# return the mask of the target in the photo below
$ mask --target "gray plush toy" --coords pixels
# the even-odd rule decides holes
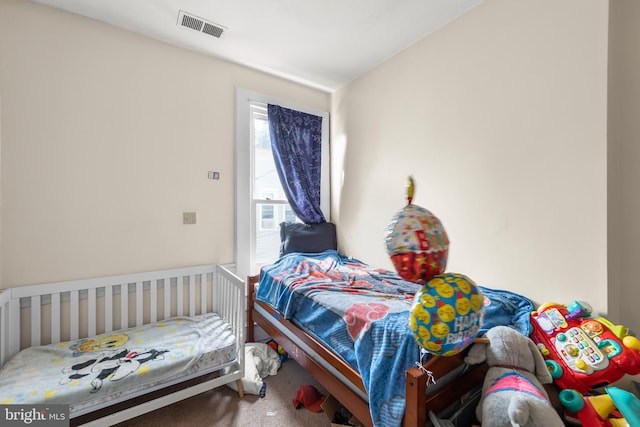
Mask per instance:
[[[541,383],[552,383],[552,378],[541,354],[532,340],[506,325],[490,328],[486,335],[490,343],[474,343],[464,361],[471,364],[478,364],[486,361],[489,367],[484,380],[481,399],[476,410],[476,415],[483,427],[564,427],[564,423],[549,401],[549,397]]]

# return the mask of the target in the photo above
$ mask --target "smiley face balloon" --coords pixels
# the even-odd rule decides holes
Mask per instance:
[[[387,228],[386,241],[387,251],[399,275],[406,280],[419,283],[425,283],[434,276],[445,272],[448,256],[449,240],[446,232],[440,220],[428,210],[416,205],[412,204],[414,189],[414,181],[410,176],[408,190],[408,204],[393,217]]]
[[[459,352],[472,343],[482,325],[485,310],[482,292],[478,286],[469,278],[463,275],[454,273],[446,273],[434,277],[426,283],[416,295],[410,312],[409,323],[410,329],[418,345],[435,355],[450,356]]]

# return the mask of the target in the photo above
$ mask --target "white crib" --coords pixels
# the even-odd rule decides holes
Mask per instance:
[[[96,425],[111,425],[234,381],[238,384],[242,398],[241,380],[244,375],[244,312],[245,292],[244,281],[219,264],[186,268],[18,287],[0,291],[0,367],[4,365],[23,348],[75,340],[154,323],[177,316],[194,316],[207,313],[216,313],[231,326],[236,340],[237,356],[235,363],[222,369],[202,373],[203,379],[189,378],[188,386],[178,386],[184,379],[174,380],[150,390],[146,390],[145,395],[154,392],[154,396],[132,407],[120,408],[110,403],[108,408],[98,407],[86,414],[71,414],[71,424]],[[158,392],[170,386],[172,391],[168,394]],[[125,401],[135,396],[127,396]]]

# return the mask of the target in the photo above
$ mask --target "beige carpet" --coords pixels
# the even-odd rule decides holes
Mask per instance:
[[[326,396],[326,391],[320,386],[294,361],[290,359],[284,362],[277,375],[263,378],[267,385],[265,398],[245,393],[244,399],[239,398],[236,392],[225,386],[199,395],[119,424],[118,427],[140,427],[173,426],[196,427],[216,426],[279,427],[287,426],[326,427],[331,425],[325,413],[315,413],[303,408],[295,409],[292,403],[299,386],[306,384],[314,385]]]

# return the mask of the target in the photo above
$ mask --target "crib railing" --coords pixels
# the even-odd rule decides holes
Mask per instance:
[[[0,367],[21,348],[83,338],[130,327],[139,326],[176,316],[201,314],[215,311],[231,324],[240,342],[244,342],[244,282],[224,267],[217,265],[206,265],[185,268],[35,285],[12,288],[0,292]]]

